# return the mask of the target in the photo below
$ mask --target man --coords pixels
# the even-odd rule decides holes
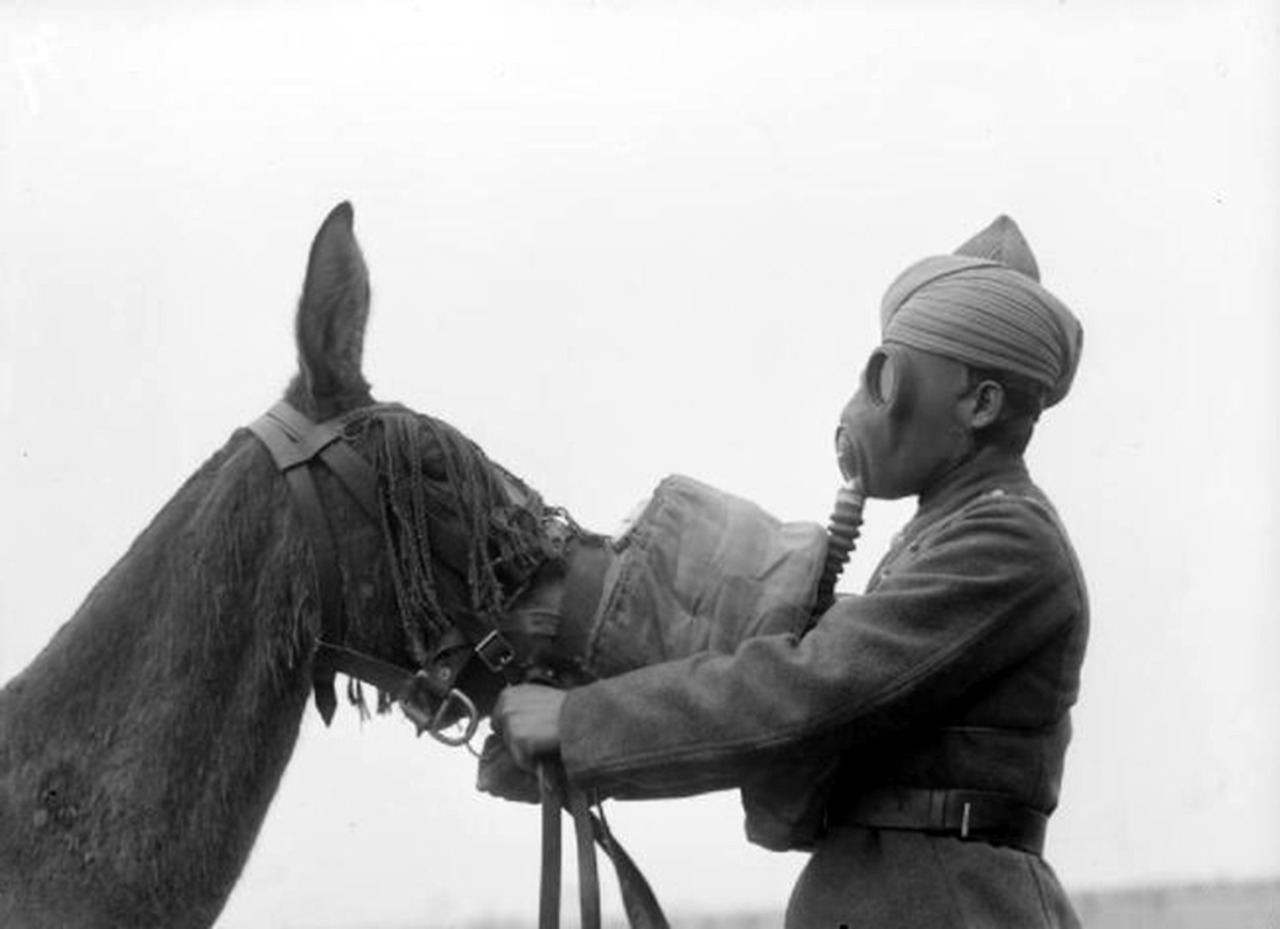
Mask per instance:
[[[1029,478],[1022,456],[1040,412],[1066,396],[1080,356],[1081,328],[1069,310],[1040,284],[1035,258],[1014,222],[1002,216],[953,254],[928,258],[907,269],[889,288],[882,305],[882,345],[870,355],[860,388],[842,413],[837,442],[841,468],[873,498],[919,497],[919,508],[876,570],[864,595],[839,598],[804,636],[771,635],[749,638],[730,654],[700,653],[564,692],[528,684],[506,690],[494,712],[494,724],[518,762],[558,752],[572,781],[604,795],[674,796],[730,787],[742,788],[750,837],[770,847],[813,849],[788,905],[787,927],[1072,927],[1079,924],[1042,850],[1046,820],[1056,805],[1089,621],[1084,584],[1071,546],[1048,500]]]

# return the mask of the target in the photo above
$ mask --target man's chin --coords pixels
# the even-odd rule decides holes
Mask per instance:
[[[894,500],[915,495],[916,491],[907,486],[903,482],[894,480],[892,475],[879,474],[872,469],[865,469],[858,472],[856,477],[862,490],[863,495],[869,499]]]

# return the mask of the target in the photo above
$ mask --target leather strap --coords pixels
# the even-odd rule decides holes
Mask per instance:
[[[543,761],[538,766],[537,770],[541,800],[542,838],[542,852],[539,906],[539,929],[558,929],[560,920],[561,844],[561,830],[560,813],[562,802],[560,783],[559,762]]]
[[[855,792],[847,797],[834,799],[827,811],[827,824],[916,831],[1014,847],[1038,856],[1042,854],[1048,819],[1048,815],[1001,793],[969,790],[886,787]]]
[[[612,862],[630,929],[670,929],[670,925],[648,882],[610,830],[601,810],[599,817],[590,812],[590,801],[587,792],[571,785],[560,761],[546,760],[538,764],[543,834],[539,914],[539,929],[558,929],[560,916],[561,852],[560,811],[562,807],[569,811],[574,822],[579,870],[580,929],[600,929],[601,923],[599,880],[593,845],[599,845]]]
[[[306,464],[318,457],[340,480],[368,517],[376,523],[381,522],[377,498],[377,477],[372,467],[343,440],[339,421],[333,420],[317,424],[284,401],[280,401],[250,428],[266,442],[281,471],[285,472],[299,465]],[[263,420],[269,421],[270,433],[287,438],[287,444],[274,441],[259,431],[264,425]]]
[[[585,791],[575,787],[566,781],[567,803],[574,825],[579,876],[579,899],[581,919],[580,923],[581,929],[601,929],[601,915],[599,882],[589,801]]]
[[[580,656],[585,660],[588,655],[591,634],[594,628],[593,620],[599,608],[607,574],[614,561],[613,554],[605,541],[595,542],[591,537],[578,541],[569,551],[563,592],[558,608],[561,619],[559,626],[560,648],[564,654]]]
[[[321,621],[320,640],[339,644],[345,637],[346,621],[337,551],[309,464],[317,457],[344,446],[339,426],[332,422],[315,424],[282,400],[249,427],[266,446],[286,480],[311,542],[316,571]],[[376,479],[370,467],[351,452],[354,462],[339,452],[330,459],[339,462],[337,473],[362,508],[376,513]],[[326,724],[330,723],[336,709],[334,686],[335,669],[320,656],[313,667],[313,686],[317,708]]]
[[[649,884],[634,862],[613,835],[604,817],[602,806],[599,817],[591,815],[591,824],[596,841],[608,856],[613,864],[628,921],[632,929],[671,929],[668,921]]]

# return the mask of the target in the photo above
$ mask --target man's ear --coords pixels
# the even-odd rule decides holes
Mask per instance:
[[[971,429],[978,430],[991,426],[998,420],[1003,409],[1005,399],[1003,386],[993,380],[981,380],[970,392],[968,400],[968,423]]]

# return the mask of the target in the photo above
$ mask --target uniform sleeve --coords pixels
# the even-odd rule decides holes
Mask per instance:
[[[1083,595],[1065,542],[1049,514],[1024,499],[1003,497],[982,500],[937,530],[917,551],[904,553],[872,592],[839,600],[804,638],[769,636],[746,640],[732,655],[704,653],[634,671],[570,691],[561,711],[562,758],[573,781],[614,795],[677,796],[742,785],[749,773],[794,753],[834,753],[911,726],[1032,653],[1080,609]]]

